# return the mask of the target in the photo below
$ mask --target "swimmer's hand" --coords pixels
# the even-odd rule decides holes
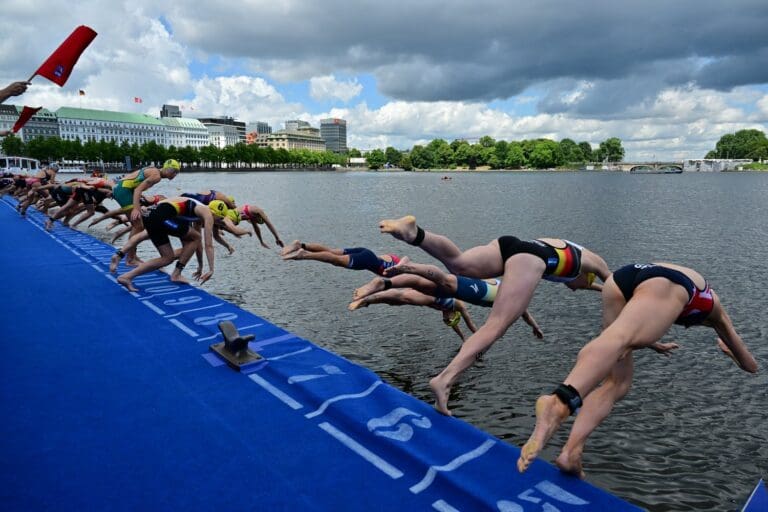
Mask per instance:
[[[265,243],[266,242],[261,241],[261,246],[267,249],[270,249],[270,246]]]
[[[213,271],[209,271],[198,278],[198,281],[201,283],[199,284],[203,284],[210,279],[213,275]]]
[[[276,237],[275,242],[279,247],[284,248],[284,244],[282,240]]]
[[[676,343],[665,343],[657,342],[652,345],[648,347],[659,353],[668,357],[671,356],[672,351],[681,347]]]
[[[544,335],[543,331],[538,327],[533,327],[533,333],[535,337],[539,339],[543,339]]]
[[[195,280],[199,280],[201,278],[202,272],[202,268],[200,267],[198,267],[196,271],[193,273],[193,277]]]

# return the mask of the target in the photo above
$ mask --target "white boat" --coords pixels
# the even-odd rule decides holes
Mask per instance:
[[[0,156],[0,173],[28,174],[32,175],[38,172],[41,168],[40,162],[36,159],[27,157],[13,156]]]
[[[84,174],[85,170],[81,167],[73,166],[60,166],[58,173],[71,174]]]

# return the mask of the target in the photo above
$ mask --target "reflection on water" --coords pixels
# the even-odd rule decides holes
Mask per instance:
[[[736,326],[764,369],[767,355],[765,309],[768,297],[761,277],[768,275],[765,239],[768,222],[768,174],[633,175],[618,173],[455,173],[452,180],[440,180],[440,173],[295,173],[191,174],[154,188],[167,195],[214,188],[265,208],[286,242],[297,239],[342,247],[364,246],[378,253],[397,253],[424,262],[435,262],[419,251],[378,232],[378,220],[412,213],[425,228],[446,234],[464,249],[503,235],[568,238],[600,253],[613,269],[631,262],[672,261],[700,270],[725,302]],[[768,475],[767,374],[747,375],[718,353],[712,330],[673,328],[668,337],[684,347],[668,359],[648,350],[637,354],[634,387],[590,440],[584,460],[589,481],[650,510],[737,510],[761,475]],[[237,251],[230,257],[222,247],[216,249],[216,274],[204,288],[374,371],[390,383],[423,400],[432,400],[427,383],[455,354],[460,341],[433,309],[376,305],[350,313],[346,308],[354,290],[373,276],[311,261],[281,261],[271,235],[264,229],[269,251],[250,238],[233,241]],[[543,282],[530,305],[545,333],[545,340],[536,340],[522,322],[513,326],[479,363],[467,371],[450,396],[454,414],[510,443],[520,445],[533,429],[533,403],[539,394],[549,391],[567,374],[580,347],[600,330],[600,294],[589,292],[573,293],[561,285]],[[564,427],[541,457],[552,461],[565,440],[568,429]],[[482,322],[488,311],[472,306],[474,320]],[[156,252],[146,243],[141,253],[151,258]],[[93,232],[105,240],[108,236],[99,225]]]

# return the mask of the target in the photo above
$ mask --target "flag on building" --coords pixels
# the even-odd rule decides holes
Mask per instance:
[[[87,26],[81,25],[74,30],[70,35],[48,58],[38,69],[33,76],[39,75],[50,80],[60,86],[65,84],[81,54],[92,41],[96,37],[97,33]]]
[[[43,107],[31,108],[33,107],[24,106],[20,115],[13,127],[12,130],[13,133],[17,133],[35,113]]]
[[[134,103],[141,103],[143,102],[142,98],[138,97],[134,97]]]
[[[81,96],[85,96],[85,91],[81,89],[79,91],[79,95]]]

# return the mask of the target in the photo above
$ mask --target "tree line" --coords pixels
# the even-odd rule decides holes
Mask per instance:
[[[26,143],[17,137],[11,135],[2,140],[1,144],[4,154],[31,157],[40,160],[82,162],[102,162],[107,165],[121,164],[129,156],[133,167],[161,162],[169,158],[177,159],[186,166],[221,168],[225,162],[228,168],[279,167],[329,167],[335,164],[346,165],[347,156],[334,153],[330,151],[320,152],[303,149],[294,149],[290,150],[258,147],[253,144],[240,143],[222,148],[210,145],[198,149],[190,146],[182,147],[171,146],[166,148],[153,141],[141,144],[124,142],[118,145],[115,141],[97,141],[63,140],[57,137],[45,138],[36,138]]]
[[[113,141],[71,141],[58,138],[37,138],[25,143],[15,135],[8,135],[1,144],[4,154],[33,157],[42,160],[61,160],[121,164],[128,155],[135,166],[174,158],[189,166],[220,168],[226,163],[228,168],[277,167],[329,167],[333,165],[347,165],[349,157],[362,157],[360,150],[352,149],[346,154],[295,149],[291,150],[259,147],[252,144],[240,143],[222,148],[211,145],[198,149],[190,146],[165,148],[153,141],[142,144],[117,143]],[[401,151],[393,147],[372,150],[365,155],[369,168],[376,169],[389,166],[406,169],[468,168],[473,169],[483,166],[495,169],[548,168],[577,165],[593,162],[619,162],[623,160],[625,151],[619,138],[610,138],[600,143],[594,150],[589,142],[576,142],[567,138],[558,142],[547,139],[539,139],[507,142],[484,135],[474,144],[460,138],[449,143],[442,139],[435,139],[425,145],[415,145],[409,150]],[[768,140],[764,132],[753,128],[722,136],[712,151],[708,152],[705,158],[731,158],[761,160],[768,160]]]
[[[620,139],[610,138],[600,143],[598,149],[593,149],[589,142],[576,142],[567,138],[558,142],[547,139],[539,139],[507,142],[484,135],[474,145],[460,138],[449,143],[442,139],[435,139],[425,145],[416,145],[407,152],[402,152],[392,147],[383,150],[375,149],[367,153],[366,157],[370,168],[380,168],[388,164],[405,169],[431,169],[442,168],[447,169],[460,167],[472,169],[483,166],[494,169],[545,168],[553,168],[568,165],[578,165],[590,162],[618,162],[623,160],[625,152]]]

